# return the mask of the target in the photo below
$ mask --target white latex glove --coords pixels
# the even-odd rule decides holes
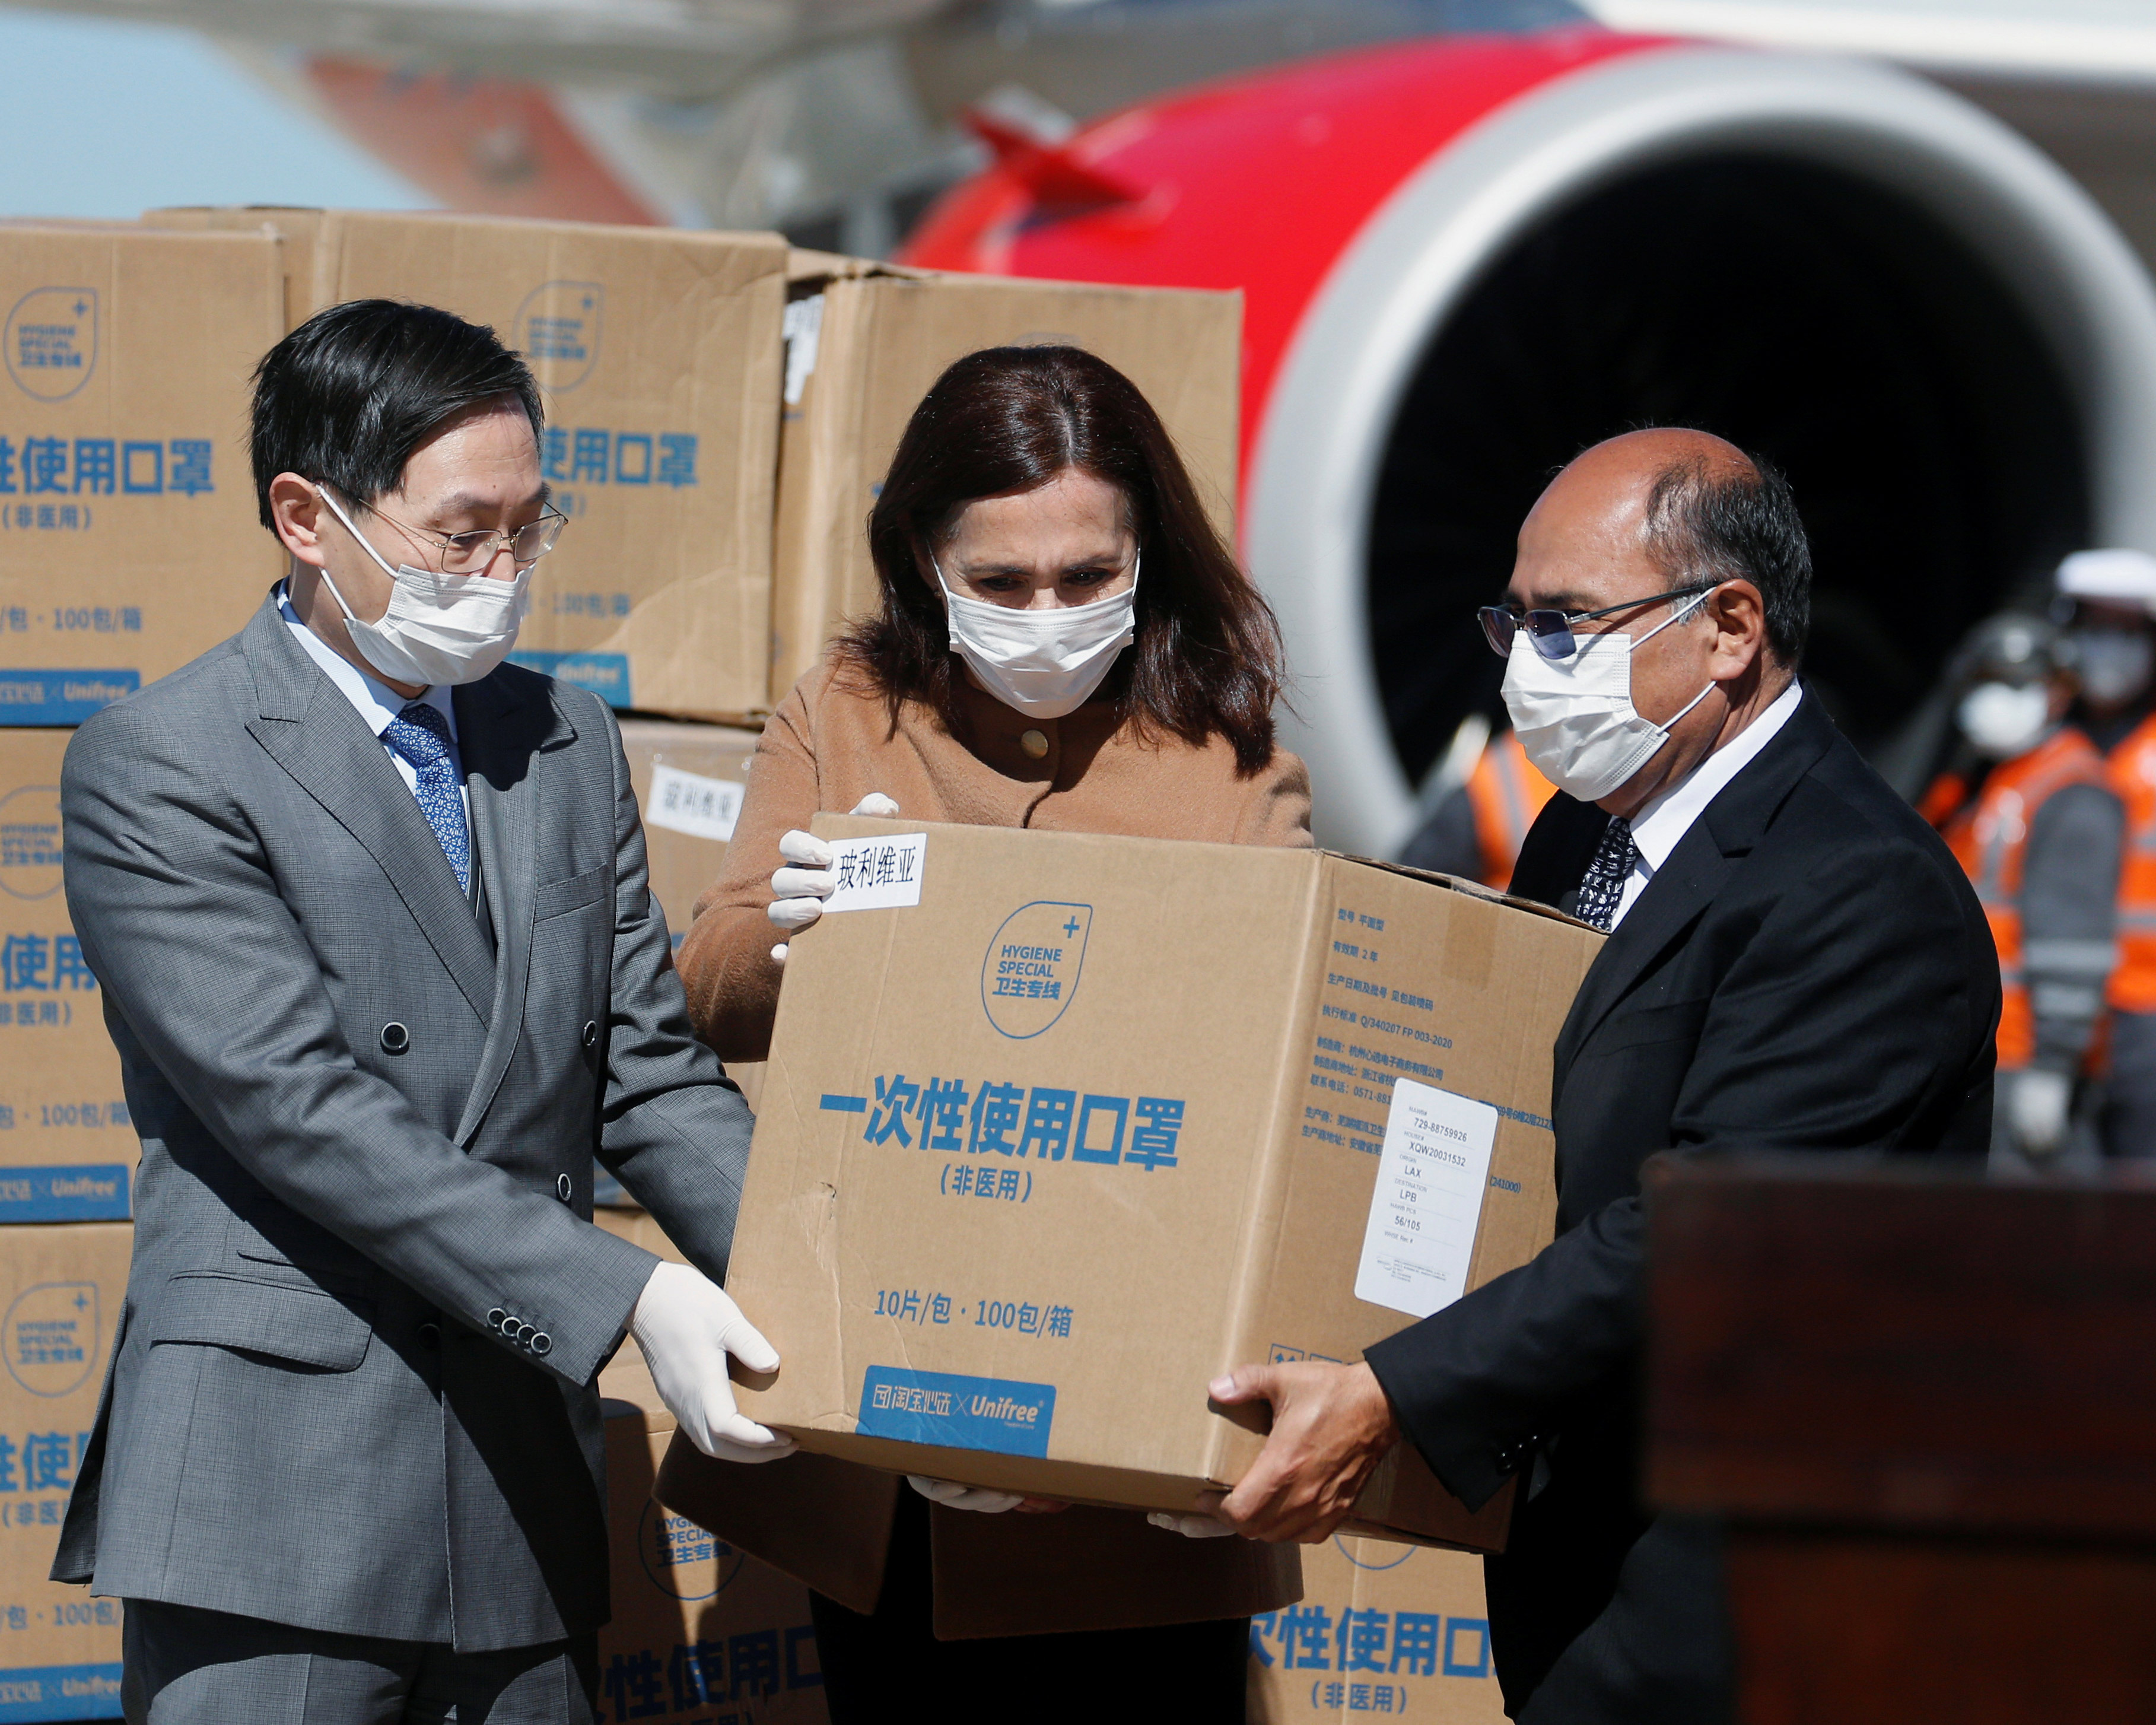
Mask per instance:
[[[1201,1539],[1232,1536],[1236,1530],[1224,1522],[1206,1515],[1155,1512],[1147,1513],[1147,1519],[1150,1525],[1178,1532],[1188,1538]]]
[[[775,870],[771,881],[775,896],[766,914],[776,927],[790,934],[812,924],[823,915],[823,902],[837,887],[834,855],[827,844],[803,829],[788,829],[779,839],[779,854],[786,865]],[[850,811],[851,814],[886,819],[896,818],[900,811],[896,801],[880,793],[870,793]],[[774,963],[784,964],[789,944],[783,942],[771,949]]]
[[[2032,1158],[2045,1158],[2057,1153],[2063,1147],[2068,1123],[2072,1084],[2070,1076],[2042,1069],[2028,1069],[2014,1076],[2008,1101],[2009,1123],[2020,1148]]]
[[[984,1513],[1000,1513],[1011,1510],[1024,1501],[1024,1494],[975,1487],[920,1476],[907,1475],[908,1482],[915,1491],[933,1502],[952,1508]]]
[[[715,1458],[746,1462],[768,1461],[794,1452],[793,1439],[768,1430],[738,1413],[727,1371],[728,1355],[739,1358],[751,1372],[767,1373],[778,1368],[779,1355],[722,1289],[689,1266],[662,1261],[654,1268],[632,1314],[629,1329],[645,1358],[661,1399],[697,1449]]]

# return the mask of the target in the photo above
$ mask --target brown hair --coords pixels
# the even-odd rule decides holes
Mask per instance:
[[[1041,485],[1074,467],[1118,487],[1127,501],[1142,560],[1133,645],[1121,656],[1106,685],[1122,721],[1200,745],[1217,733],[1232,744],[1241,775],[1258,772],[1274,754],[1273,706],[1285,677],[1275,616],[1206,517],[1188,473],[1158,414],[1128,379],[1099,357],[1070,347],[983,349],[952,364],[918,405],[900,443],[867,526],[880,588],[880,612],[853,625],[836,644],[839,660],[863,674],[888,700],[894,725],[904,701],[929,705],[954,733],[963,726],[958,669],[941,600],[920,574],[916,552],[946,534],[960,511],[972,501]]]

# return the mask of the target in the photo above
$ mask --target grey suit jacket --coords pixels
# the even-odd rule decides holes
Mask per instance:
[[[590,1223],[594,1153],[710,1276],[723,1277],[751,1131],[747,1107],[690,1028],[664,922],[647,891],[644,843],[616,725],[595,697],[512,665],[456,691],[457,721],[493,938],[488,941],[413,797],[352,706],[292,639],[271,602],[237,638],[85,724],[67,751],[62,784],[67,896],[86,957],[100,982],[142,1147],[133,1263],[116,1353],[53,1573],[105,1594],[171,1601],[317,1629],[500,1649],[593,1630],[608,1615],[600,1407],[593,1385],[656,1260]]]

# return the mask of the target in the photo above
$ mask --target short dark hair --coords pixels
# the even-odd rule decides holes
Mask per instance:
[[[1243,775],[1260,770],[1274,754],[1273,706],[1285,680],[1281,642],[1274,615],[1206,516],[1188,471],[1158,414],[1127,377],[1097,356],[1069,346],[982,349],[952,363],[918,405],[901,440],[867,525],[880,593],[880,612],[855,624],[838,643],[838,655],[885,696],[895,725],[901,702],[910,699],[931,706],[955,733],[963,726],[959,681],[942,604],[920,574],[916,553],[942,536],[964,506],[978,499],[1036,486],[1073,468],[1115,485],[1127,501],[1142,557],[1133,645],[1121,656],[1106,685],[1123,721],[1201,746],[1216,733],[1230,743]]]
[[[1747,454],[1749,468],[1710,463],[1704,455],[1686,458],[1661,470],[1650,491],[1645,511],[1646,552],[1650,561],[1674,583],[1708,583],[1737,578],[1750,581],[1762,593],[1768,645],[1777,662],[1793,672],[1799,666],[1809,631],[1812,563],[1808,539],[1790,488],[1784,476],[1763,459]]]
[[[348,501],[368,506],[401,484],[405,465],[416,449],[442,424],[475,403],[505,395],[518,399],[538,435],[545,418],[537,385],[524,360],[505,347],[492,330],[434,307],[382,299],[353,300],[318,312],[273,347],[256,367],[250,420],[250,454],[261,523],[275,530],[268,487],[279,473],[293,472],[331,486]]]

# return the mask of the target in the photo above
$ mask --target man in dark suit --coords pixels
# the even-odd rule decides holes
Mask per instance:
[[[1713,1530],[1648,1510],[1639,1497],[1638,1409],[1645,1237],[1640,1168],[1657,1151],[1779,1150],[1984,1153],[1988,1143],[1999,976],[1982,911],[1943,843],[1866,765],[1796,679],[1808,616],[1809,551],[1786,485],[1761,464],[1703,433],[1650,430],[1596,445],[1553,480],[1524,525],[1506,603],[1485,616],[1492,645],[1507,653],[1507,702],[1529,756],[1561,788],[1529,834],[1512,887],[1612,931],[1555,1043],[1552,1092],[1559,1194],[1558,1236],[1539,1257],[1370,1349],[1361,1364],[1244,1367],[1212,1387],[1219,1401],[1270,1401],[1274,1432],[1259,1461],[1217,1513],[1255,1538],[1317,1540],[1331,1534],[1380,1455],[1404,1432],[1455,1494],[1478,1507],[1516,1474],[1522,1489],[1507,1553],[1486,1563],[1492,1645],[1509,1711],[1522,1722],[1691,1722],[1726,1717],[1730,1670]]]

